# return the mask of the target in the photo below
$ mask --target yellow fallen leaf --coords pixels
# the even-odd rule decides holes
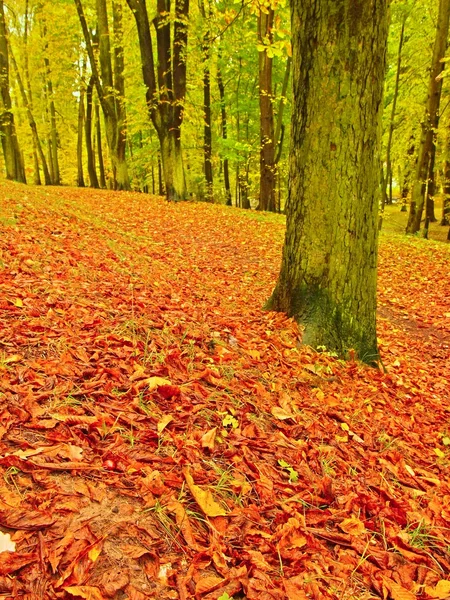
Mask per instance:
[[[248,355],[249,355],[253,358],[257,360],[260,360],[261,358],[260,352],[258,350],[250,349],[251,350],[247,350]]]
[[[271,414],[276,418],[280,420],[295,419],[295,414],[293,413],[288,410],[276,406],[271,408]]]
[[[216,426],[205,433],[201,438],[201,444],[203,448],[207,448],[214,451],[217,430]]]
[[[223,516],[227,516],[227,511],[225,511],[221,505],[216,502],[211,492],[196,485],[187,467],[183,472],[186,482],[191,493],[199,506],[206,516],[212,517]]]
[[[345,431],[349,431],[350,429],[348,424],[344,422],[342,422],[341,425],[341,429]]]
[[[440,458],[445,458],[445,453],[438,448],[434,448],[434,451],[436,455]]]
[[[365,526],[362,521],[355,517],[351,517],[343,520],[339,525],[340,529],[346,533],[352,535],[357,536],[365,533]]]
[[[23,303],[21,299],[19,298],[15,298],[17,299],[13,302],[14,306],[22,308],[23,307]]]
[[[174,418],[170,415],[165,415],[158,421],[157,428],[158,434],[161,434],[162,432],[173,419]]]
[[[101,540],[93,545],[90,549],[88,553],[88,556],[90,560],[94,563],[98,558],[102,551],[103,545],[103,539],[101,539]]]
[[[77,596],[83,598],[87,600],[105,600],[99,589],[100,588],[89,586],[72,586],[63,588],[65,591],[73,596]]]
[[[429,586],[425,586],[425,592],[432,598],[440,600],[447,600],[450,596],[450,580],[440,580],[435,587]]]
[[[3,362],[6,364],[12,363],[19,362],[21,361],[23,357],[21,355],[17,354],[4,358]]]
[[[141,382],[141,384],[147,385],[149,391],[153,391],[159,387],[160,386],[167,385],[171,385],[171,381],[167,379],[155,376],[146,379]]]

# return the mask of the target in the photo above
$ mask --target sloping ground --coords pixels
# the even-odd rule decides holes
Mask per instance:
[[[448,246],[400,237],[381,240],[379,342],[387,373],[317,354],[300,346],[297,326],[282,315],[260,310],[277,277],[284,226],[282,218],[201,204],[170,204],[143,195],[67,189],[40,189],[1,184],[0,215],[0,551],[0,598],[103,598],[303,600],[390,598],[400,600],[450,597],[450,251]]]

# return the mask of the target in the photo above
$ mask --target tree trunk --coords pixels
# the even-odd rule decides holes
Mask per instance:
[[[29,0],[25,0],[24,29],[24,34],[23,38],[24,46],[24,64],[25,80],[27,88],[26,93],[27,93],[28,101],[31,111],[33,111],[33,103],[30,79],[29,71],[28,48],[29,11]],[[34,174],[34,185],[41,185],[42,183],[40,175],[40,168],[38,155],[38,151],[34,137],[33,138],[33,152]]]
[[[84,86],[80,90],[80,95],[78,105],[78,121],[77,144],[77,187],[85,187],[83,171],[82,148],[83,150],[83,138],[84,118],[85,120],[84,111]]]
[[[186,189],[184,178],[185,177],[183,163],[181,143],[177,133],[169,130],[166,134],[166,131],[160,139],[162,170],[163,173],[166,196],[168,200],[178,201],[184,199],[179,196],[179,190]]]
[[[424,119],[422,125],[422,135],[418,153],[417,168],[413,184],[409,218],[406,233],[417,233],[420,229],[425,199],[425,189],[429,170],[431,153],[439,118],[439,109],[442,87],[442,72],[445,65],[443,61],[446,51],[450,12],[450,0],[440,0],[438,20],[431,67],[427,101]]]
[[[268,6],[263,13],[261,9],[258,16],[258,36],[259,44],[265,46],[265,50],[259,52],[259,94],[260,116],[260,185],[259,210],[276,212],[276,205],[275,188],[276,178],[274,132],[274,122],[272,84],[272,75],[273,59],[269,56],[265,42],[271,43],[273,39],[274,10]]]
[[[5,163],[6,173],[7,180],[8,179],[26,183],[25,171],[17,137],[9,87],[9,57],[7,37],[7,31],[4,10],[4,1],[0,0],[0,91],[1,107],[0,124],[1,140]]]
[[[445,157],[444,178],[443,193],[444,197],[443,199],[442,218],[440,224],[443,226],[450,226],[450,127],[447,128],[446,151]]]
[[[42,165],[44,175],[45,185],[51,185],[51,178],[46,159],[42,147],[38,133],[37,126],[32,111],[18,67],[18,66],[11,49],[10,50],[10,55],[12,64],[16,74],[16,78],[24,107],[25,107],[32,135],[34,153],[36,157],[35,160],[35,170],[37,170],[37,175],[40,183],[38,155]]]
[[[86,90],[86,108],[85,131],[85,140],[87,156],[87,164],[90,187],[99,188],[99,184],[95,166],[95,155],[92,142],[92,129],[93,95],[93,90],[94,82],[92,77],[91,77]]]
[[[48,99],[50,115],[50,143],[51,141],[50,151],[52,167],[50,171],[53,175],[52,182],[53,185],[60,185],[61,183],[60,171],[58,153],[58,139],[57,126],[56,111],[54,99],[53,84],[51,77],[50,61],[47,54],[48,48],[48,44],[46,40],[47,35],[47,31],[45,23],[44,24],[42,35],[44,42],[44,55],[45,77],[46,94]]]
[[[126,190],[130,187],[125,153],[126,145],[125,113],[123,104],[124,86],[123,70],[122,17],[119,2],[113,2],[113,22],[116,41],[114,52],[114,68],[113,70],[111,47],[106,0],[96,0],[96,7],[98,26],[100,73],[97,67],[91,36],[86,21],[81,0],[74,0],[82,29],[91,68],[92,75],[104,116],[107,142],[112,165],[113,179],[113,189]]]
[[[98,104],[95,105],[96,125],[96,131],[97,151],[99,170],[99,183],[101,188],[104,189],[106,188],[106,184],[104,164],[103,158],[102,143],[101,129],[100,114],[100,108]]]
[[[401,71],[402,52],[404,39],[404,35],[407,16],[404,17],[402,24],[397,55],[397,67],[395,85],[389,126],[388,139],[386,153],[386,174],[385,183],[382,189],[381,206],[381,215],[384,211],[385,205],[388,201],[387,194],[387,185],[389,185],[389,203],[392,204],[392,169],[391,154],[393,135],[395,127],[396,108],[397,104]]]
[[[379,196],[380,136],[388,22],[388,0],[366,0],[360,3],[353,0],[305,0],[291,3],[293,51],[294,102],[293,106],[289,193],[287,205],[287,228],[279,280],[267,306],[272,309],[285,312],[304,326],[303,342],[316,348],[325,348],[342,356],[351,356],[354,351],[362,361],[371,363],[377,360],[376,319],[377,218]]]
[[[225,90],[221,70],[218,66],[217,73],[217,82],[219,91],[221,110],[221,120],[222,138],[226,141],[228,137],[227,114],[225,100]],[[232,206],[231,189],[230,185],[229,164],[228,158],[224,158],[223,163],[224,182],[226,202],[226,206]]]
[[[401,198],[401,212],[407,212],[407,203],[410,190],[411,181],[411,177],[413,169],[413,159],[415,152],[415,146],[414,135],[411,135],[409,149],[408,147],[406,162],[404,170],[402,187]]]
[[[210,21],[212,17],[211,12],[211,8],[209,5],[208,17],[205,8],[205,0],[201,0],[200,7],[203,19],[206,29],[203,39],[202,49],[203,55],[203,99],[204,121],[204,172],[206,184],[206,198],[208,202],[213,202],[213,180],[212,157],[212,134],[211,111],[211,83],[209,61],[210,63],[211,43],[211,38]]]

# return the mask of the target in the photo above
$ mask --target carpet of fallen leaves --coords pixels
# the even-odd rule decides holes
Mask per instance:
[[[283,315],[261,310],[277,278],[284,228],[284,218],[194,203],[171,204],[145,195],[69,189],[44,189],[1,183],[0,196],[0,597],[36,599],[104,599],[289,600],[450,598],[450,246],[403,237],[381,238],[378,331],[385,372],[303,348],[298,327]]]

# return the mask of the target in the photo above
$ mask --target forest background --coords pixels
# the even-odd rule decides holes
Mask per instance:
[[[163,156],[170,151],[161,132],[174,131],[178,137],[180,129],[184,168],[181,183],[175,184],[176,196],[276,211],[283,210],[286,198],[291,105],[290,80],[291,62],[289,10],[285,0],[252,0],[248,2],[175,2],[159,1],[156,7],[146,7],[155,69],[153,98],[146,94],[153,84],[143,77],[141,55],[144,41],[137,26],[142,6],[137,0],[33,2],[29,0],[13,0],[1,6],[8,46],[0,51],[6,58],[3,82],[7,74],[18,143],[25,171],[9,178],[26,178],[28,182],[129,189],[158,194],[170,194],[171,180],[164,165],[179,158]],[[435,36],[437,32],[439,3],[398,0],[392,4],[383,130],[382,173],[383,207],[399,199],[405,212],[420,151]],[[449,168],[449,118],[444,61],[440,59],[439,92],[443,98],[433,126],[433,143],[422,194],[434,197],[436,190],[444,192]],[[448,209],[434,210],[431,204],[428,217],[448,226]],[[168,73],[180,82],[170,98]],[[105,117],[109,102],[114,118]],[[162,114],[170,104],[174,114]],[[168,59],[164,73],[163,58]],[[80,24],[85,17],[85,30]]]

